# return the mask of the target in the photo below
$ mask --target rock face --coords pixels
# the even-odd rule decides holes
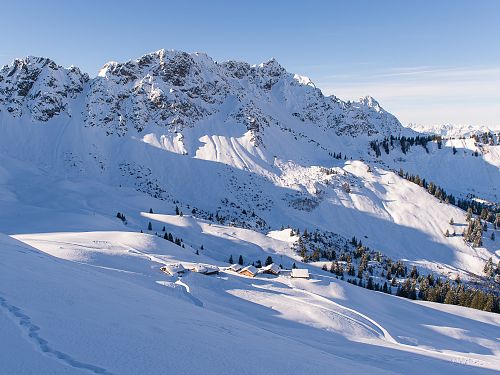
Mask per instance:
[[[16,118],[25,115],[30,115],[33,120],[42,121],[47,121],[55,116],[65,114],[71,116],[72,111],[77,108],[70,105],[71,101],[83,92],[85,85],[89,80],[88,75],[83,73],[76,67],[64,68],[55,64],[51,59],[34,57],[29,57],[22,59],[16,59],[11,65],[3,67],[0,71],[0,110],[6,111]]]
[[[0,70],[0,111],[6,112],[15,117],[25,116],[33,121],[46,122],[56,116],[70,116],[75,113],[82,113],[85,127],[103,127],[108,135],[123,136],[129,133],[141,133],[149,129],[160,128],[164,131],[179,132],[186,128],[193,128],[200,122],[216,114],[225,122],[243,124],[252,134],[253,141],[258,145],[267,127],[276,126],[285,127],[288,121],[301,121],[306,126],[315,126],[333,131],[336,135],[367,136],[395,134],[401,132],[401,125],[395,117],[383,110],[377,102],[370,97],[363,98],[358,102],[345,102],[333,96],[324,96],[309,79],[289,73],[274,59],[256,66],[241,62],[232,61],[217,63],[205,54],[161,50],[124,63],[110,62],[104,65],[98,76],[92,79],[75,67],[66,69],[45,58],[30,57],[15,60],[11,65],[5,66]]]

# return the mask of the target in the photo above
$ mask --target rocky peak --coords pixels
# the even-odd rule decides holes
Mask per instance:
[[[273,77],[278,77],[286,73],[286,71],[278,62],[274,57],[266,62],[257,65],[258,70],[262,73],[261,74]]]
[[[77,68],[62,68],[49,59],[31,57],[17,60],[0,70],[0,111],[7,111],[13,116],[21,116],[29,113],[34,120],[46,121],[57,115],[77,111],[84,113],[85,126],[105,128],[107,134],[124,135],[134,129],[138,132],[159,127],[167,131],[181,131],[186,127],[193,127],[203,119],[221,112],[225,114],[226,118],[220,120],[241,123],[254,133],[254,139],[265,140],[261,136],[267,127],[299,119],[307,126],[319,126],[338,135],[387,135],[399,130],[401,125],[394,116],[384,111],[377,101],[369,96],[361,98],[359,102],[345,102],[333,96],[325,97],[308,78],[289,73],[274,59],[252,67],[246,62],[229,61],[218,64],[205,54],[162,49],[125,62],[109,62],[104,65],[97,77],[91,80]],[[89,85],[81,108],[73,108],[69,102],[83,91],[85,85]],[[272,107],[281,109],[281,118],[275,118]]]
[[[70,115],[68,102],[82,92],[85,84],[89,79],[88,75],[83,73],[76,67],[65,68],[46,58],[29,56],[23,59],[16,59],[9,65],[4,66],[0,71],[0,111],[5,110],[13,116],[18,117],[29,114],[33,120],[46,121],[54,116],[64,112]]]
[[[378,101],[377,101],[372,97],[368,95],[369,96],[362,97],[359,99],[359,103],[370,108],[372,108],[379,112],[382,110],[383,110]]]

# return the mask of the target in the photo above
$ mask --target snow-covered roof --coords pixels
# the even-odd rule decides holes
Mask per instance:
[[[236,272],[240,271],[243,267],[239,264],[233,264],[227,268],[228,270]]]
[[[294,268],[291,273],[291,277],[298,278],[309,278],[309,273],[308,269],[302,269]]]
[[[278,274],[281,270],[279,266],[274,263],[271,264],[262,268],[262,272],[272,273],[274,274]]]
[[[198,273],[206,274],[210,274],[219,272],[219,268],[217,266],[206,264],[195,264],[189,268],[191,269],[191,270]]]
[[[173,275],[177,273],[181,273],[185,271],[185,270],[184,266],[180,263],[174,263],[170,264],[167,264],[160,268],[161,270],[162,271],[167,273],[171,275]]]
[[[251,265],[248,266],[240,270],[239,273],[241,273],[247,271],[254,275],[256,275],[258,272],[257,268],[255,266]]]

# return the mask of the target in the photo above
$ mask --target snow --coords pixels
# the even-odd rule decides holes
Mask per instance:
[[[291,277],[296,278],[309,278],[309,271],[306,269],[293,268],[291,272]]]
[[[446,140],[441,150],[429,143],[429,155],[419,145],[404,155],[396,150],[378,159],[369,154],[368,141],[390,134],[417,134],[405,129],[370,96],[352,104],[321,94],[308,79],[288,73],[274,60],[257,66],[234,62],[217,64],[205,55],[161,50],[126,63],[107,63],[94,80],[44,59],[30,58],[15,62],[22,68],[7,80],[12,65],[0,71],[0,111],[0,231],[0,290],[0,361],[1,374],[53,373],[149,374],[158,372],[223,373],[326,373],[357,370],[377,374],[418,374],[423,367],[431,373],[488,374],[500,369],[500,316],[462,307],[407,300],[350,285],[319,269],[324,262],[303,265],[293,247],[297,240],[296,229],[330,231],[349,239],[356,236],[363,244],[424,271],[466,279],[481,274],[485,261],[491,257],[496,264],[500,257],[499,243],[485,238],[483,247],[472,248],[459,237],[444,237],[445,230],[460,232],[466,226],[465,213],[432,197],[420,187],[399,177],[393,170],[403,169],[434,181],[456,195],[474,194],[478,199],[498,203],[500,146],[477,146],[472,139]],[[257,276],[250,278],[237,273],[241,267],[226,262],[241,255],[246,265],[272,257],[274,262],[289,270],[294,262],[303,269],[290,271],[311,275],[309,280],[292,278],[289,271],[273,276],[260,273],[253,265],[246,268]],[[19,82],[30,78],[35,71],[41,74],[33,87],[55,100],[44,106],[34,95],[19,95]],[[208,277],[193,271],[171,276],[161,272],[161,266],[176,264],[191,270],[220,269],[219,274]],[[163,239],[164,230],[183,241],[183,248]],[[348,157],[334,160],[333,151]],[[116,217],[117,211],[126,215],[125,222]],[[477,158],[470,155],[477,148],[482,152]],[[183,215],[173,215],[177,206]]]
[[[158,271],[164,259],[182,260],[184,249],[146,234],[121,232],[105,234],[115,249],[128,237],[129,261],[123,261],[119,252],[112,253],[117,262],[115,268],[107,261],[102,266],[94,258],[84,262],[54,257],[7,236],[1,236],[0,271],[0,321],[3,339],[12,343],[2,361],[3,368],[12,373],[28,373],[35,365],[52,373],[88,371],[98,373],[153,373],[160,367],[165,371],[181,371],[188,367],[191,373],[203,373],[208,365],[212,372],[231,372],[233,363],[245,363],[246,358],[253,357],[251,373],[271,373],[280,371],[330,373],[332,360],[337,368],[345,371],[356,367],[378,374],[401,372],[408,374],[418,374],[422,365],[441,373],[484,373],[498,368],[500,347],[495,337],[499,334],[500,318],[494,314],[453,306],[411,301],[355,287],[317,271],[313,280],[300,280],[281,275],[273,279],[245,278],[231,272],[211,278],[193,273],[184,274],[181,283],[169,281],[169,277]],[[52,234],[52,250],[60,247],[65,238],[63,234]],[[91,234],[86,244],[90,249],[95,243]],[[212,357],[225,353],[221,360],[214,362]],[[71,257],[70,251],[62,251],[59,256]],[[78,234],[82,245],[87,233]],[[24,361],[16,361],[21,352]],[[393,318],[405,315],[403,320]],[[197,361],[191,360],[195,352]]]

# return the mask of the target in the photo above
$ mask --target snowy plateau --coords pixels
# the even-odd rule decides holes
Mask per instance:
[[[437,128],[430,133],[405,127],[371,96],[352,102],[325,95],[306,77],[288,73],[275,59],[253,66],[240,61],[216,62],[205,54],[162,50],[125,62],[108,62],[93,79],[76,67],[64,68],[47,58],[31,57],[17,59],[0,70],[0,365],[0,374],[323,374],[359,372],[377,374],[496,374],[500,371],[499,259],[500,133],[488,130]]]

